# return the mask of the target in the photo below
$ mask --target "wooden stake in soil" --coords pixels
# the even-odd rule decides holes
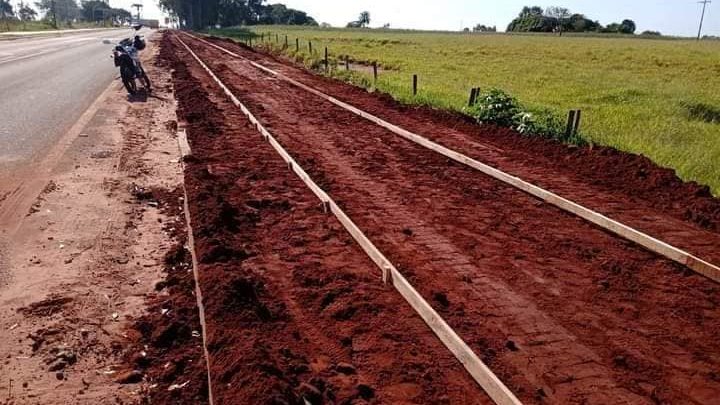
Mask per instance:
[[[412,83],[413,89],[413,96],[415,96],[417,95],[417,91],[418,79],[417,74],[414,74],[413,77],[413,85]]]
[[[566,137],[570,137],[572,134],[574,127],[576,111],[574,110],[570,110],[568,114],[568,118],[565,133]]]
[[[345,61],[345,65],[346,71],[349,71],[350,70],[349,61],[349,56],[346,56]]]
[[[308,41],[308,46],[310,55],[312,55],[313,54],[312,43],[311,41]]]
[[[261,42],[264,43],[264,33],[265,32],[261,33]]]
[[[329,66],[328,51],[328,47],[325,47],[325,51],[324,58],[325,69],[326,73],[329,73]]]
[[[286,34],[285,37],[284,49],[287,49],[288,47],[288,37]]]
[[[279,36],[280,35],[276,34],[276,43],[279,43]]]
[[[378,77],[377,62],[375,61],[372,62],[373,72],[374,82],[377,82]]]
[[[296,38],[296,52],[299,52],[299,38]]]
[[[573,128],[573,133],[576,135],[578,133],[579,129],[581,114],[581,110],[576,110],[576,114],[574,123]]]
[[[478,89],[476,88],[472,88],[470,92],[469,103],[468,101],[468,106],[471,107],[475,104],[477,96]]]

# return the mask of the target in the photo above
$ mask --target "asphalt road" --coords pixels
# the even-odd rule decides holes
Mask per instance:
[[[26,38],[0,41],[0,173],[18,164],[27,163],[38,157],[74,124],[82,114],[118,74],[110,57],[113,45],[103,44],[104,38],[114,41],[134,35],[134,31],[129,29],[83,32],[55,37]]]

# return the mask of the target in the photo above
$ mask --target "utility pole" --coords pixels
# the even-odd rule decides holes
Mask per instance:
[[[143,6],[142,4],[136,3],[134,4],[133,4],[130,6],[136,8],[137,14],[137,20],[139,21],[141,17],[140,11]]]
[[[703,4],[703,7],[700,21],[697,39],[699,41],[701,38],[702,28],[707,5],[713,2],[710,0],[702,0],[697,2],[700,4]]]

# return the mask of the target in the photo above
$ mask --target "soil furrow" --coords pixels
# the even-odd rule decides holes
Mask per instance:
[[[185,174],[200,266],[200,281],[205,300],[214,393],[217,403],[303,403],[303,398],[313,403],[491,403],[482,391],[394,290],[380,282],[378,271],[333,219],[322,212],[319,202],[290,171],[237,110],[220,93],[201,68],[188,59],[188,55],[166,38],[164,56],[173,59],[181,117],[187,121],[187,133],[192,149]]]
[[[720,393],[716,375],[720,359],[720,349],[711,332],[720,326],[716,284],[630,243],[594,228],[581,220],[540,203],[522,193],[402,140],[362,119],[261,72],[245,63],[195,41],[193,47],[316,179],[401,269],[452,325],[512,388],[527,397],[547,398],[560,403],[673,402],[706,403]]]

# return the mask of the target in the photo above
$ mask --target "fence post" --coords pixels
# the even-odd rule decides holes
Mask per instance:
[[[329,66],[328,51],[328,47],[325,47],[325,60],[324,58],[325,69],[326,73],[329,73]]]
[[[567,137],[571,136],[573,132],[575,123],[576,111],[574,110],[570,110],[568,114],[568,119],[565,133]]]
[[[252,37],[253,36],[249,37],[249,47],[253,48],[251,47],[253,46],[252,44]]]
[[[573,134],[576,135],[577,135],[579,129],[580,123],[581,114],[581,110],[576,110],[576,113],[573,128]]]
[[[350,70],[349,61],[349,56],[346,56],[345,61],[345,65],[346,71],[349,71]]]
[[[276,32],[276,36],[275,34],[276,38],[276,43],[279,43],[279,36]]]
[[[296,38],[296,52],[299,52],[299,38]]]
[[[415,96],[417,95],[417,91],[418,79],[417,74],[413,74],[413,96]]]
[[[288,47],[288,37],[289,36],[285,35],[285,42],[284,49],[287,49]]]
[[[312,47],[312,42],[310,41],[308,41],[308,46],[310,55],[312,56],[313,52]]]
[[[374,81],[377,82],[378,76],[377,63],[378,62],[374,61],[372,62],[373,72]]]
[[[262,32],[261,35],[261,42],[265,43],[264,42],[264,32]]]
[[[472,88],[470,92],[469,103],[468,101],[468,106],[471,107],[475,104],[477,96],[478,89],[476,88]]]

